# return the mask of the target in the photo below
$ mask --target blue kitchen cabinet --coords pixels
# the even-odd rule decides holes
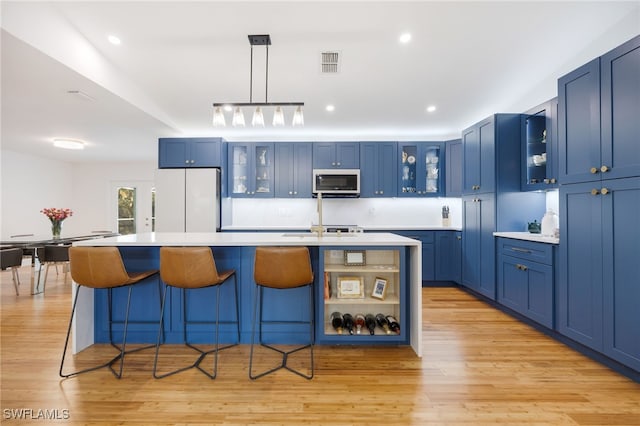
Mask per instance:
[[[223,140],[220,138],[159,138],[158,149],[159,168],[180,168],[203,167],[221,167],[222,151]]]
[[[496,196],[492,193],[485,193],[462,197],[463,216],[462,247],[462,285],[467,287],[493,300],[496,298],[495,264],[495,250],[493,233],[496,229]]]
[[[435,281],[452,281],[460,284],[461,268],[461,232],[457,231],[435,231]]]
[[[525,112],[522,117],[522,178],[521,187],[523,191],[542,190],[557,188],[557,144],[556,140],[557,130],[557,97]]]
[[[312,144],[309,142],[300,142],[282,143],[283,142],[274,144],[275,154],[275,197],[280,198],[312,198]]]
[[[358,169],[360,166],[360,151],[358,142],[313,142],[313,169],[332,169],[336,168],[349,169]]]
[[[601,80],[600,84],[601,94],[601,168],[602,179],[610,179],[634,176],[640,176],[640,126],[638,122],[640,115],[640,35],[614,49],[601,57]]]
[[[444,196],[445,190],[445,145],[441,142],[400,142],[398,145],[398,180],[399,188],[396,194],[401,197],[435,197]]]
[[[228,157],[227,166],[229,170],[228,174],[227,193],[230,197],[246,198],[257,197],[265,198],[274,197],[274,143],[234,143],[228,143]]]
[[[502,238],[497,238],[497,276],[498,282],[497,301],[507,307],[551,329],[554,327],[554,246],[550,244]]]
[[[415,230],[400,230],[398,231],[393,231],[393,233],[417,240],[422,241],[422,279],[423,283],[426,281],[435,281],[435,255],[436,251],[435,242],[435,231]]]
[[[559,176],[561,184],[595,181],[633,176],[640,176],[640,150],[638,146],[640,131],[637,120],[640,115],[640,35],[621,46],[565,75],[558,80],[559,105],[558,109],[559,125]]]
[[[397,194],[397,142],[360,142],[360,148],[361,168],[361,197],[395,197]]]
[[[446,177],[446,190],[445,192],[447,197],[460,197],[462,194],[462,171],[463,167],[462,160],[462,153],[463,147],[461,139],[457,139],[446,142],[446,159],[445,163]]]
[[[558,328],[561,333],[640,372],[640,334],[638,308],[640,304],[640,263],[637,258],[640,251],[640,226],[638,226],[637,213],[640,209],[640,177],[628,178],[560,186],[560,224],[562,242],[560,249]]]
[[[462,131],[463,155],[463,183],[462,190],[463,194],[483,193],[495,191],[495,172],[496,162],[495,155],[496,131],[506,134],[501,137],[520,140],[520,135],[513,135],[513,126],[503,125],[496,126],[496,120],[509,122],[514,115],[501,114],[492,116]]]

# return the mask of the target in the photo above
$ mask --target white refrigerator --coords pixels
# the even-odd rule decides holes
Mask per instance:
[[[216,232],[220,230],[220,169],[214,168],[194,168],[192,169],[157,169],[156,173],[155,232]]]

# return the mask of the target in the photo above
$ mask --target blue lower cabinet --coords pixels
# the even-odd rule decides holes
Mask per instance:
[[[495,194],[491,193],[462,196],[463,210],[462,256],[462,285],[483,295],[493,300],[496,300],[495,259],[495,239],[493,235],[496,225],[496,211]]]
[[[435,236],[435,281],[452,281],[459,284],[461,280],[461,243],[462,241],[461,232],[457,231],[436,231]]]
[[[321,268],[318,273],[319,277],[316,295],[318,308],[316,312],[316,342],[326,344],[408,344],[410,333],[410,316],[408,298],[408,266],[406,261],[409,249],[397,247],[342,247],[321,247],[319,255]],[[374,335],[370,334],[367,328],[363,327],[360,333],[350,334],[344,327],[341,335],[331,324],[331,314],[338,311],[341,315],[348,313],[355,318],[357,314],[380,314],[393,316],[401,326],[399,334],[394,333],[386,334],[381,327],[376,326]],[[362,264],[345,265],[345,253],[349,251],[355,251],[354,256],[363,259]]]
[[[497,265],[497,301],[503,305],[551,329],[554,324],[554,274],[553,255],[554,247],[549,244],[498,238],[497,243],[498,260]],[[543,254],[542,258],[549,259],[547,263],[532,261],[539,252]]]
[[[435,264],[436,248],[436,237],[435,239],[436,231],[424,231],[418,230],[414,231],[401,230],[392,232],[410,238],[421,241],[422,243],[422,279],[423,283],[426,281],[432,281],[436,280]]]

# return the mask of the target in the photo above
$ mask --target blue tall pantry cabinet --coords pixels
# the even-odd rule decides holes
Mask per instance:
[[[568,337],[640,373],[640,227],[637,217],[640,206],[640,89],[640,35],[617,48],[562,77],[558,80],[559,108],[560,226],[561,232],[558,304],[557,309],[558,331]]]
[[[545,208],[545,197],[544,193],[528,192],[521,192],[521,145],[522,123],[520,114],[496,114],[462,131],[463,174],[462,199],[463,218],[462,247],[462,285],[491,299],[496,300],[496,264],[494,231],[525,231],[527,222],[542,218]]]

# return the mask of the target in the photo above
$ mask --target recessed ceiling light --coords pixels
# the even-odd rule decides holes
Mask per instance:
[[[333,112],[335,110],[335,106],[330,104],[331,105],[327,105],[325,109],[329,112]]]
[[[426,110],[428,111],[426,112],[433,112],[437,110],[435,109],[437,109],[435,105],[432,105],[428,106]]]
[[[55,147],[66,149],[70,149],[79,150],[84,149],[85,144],[83,141],[71,139],[61,138],[57,138],[52,140]]]
[[[113,44],[116,45],[120,45],[121,43],[121,42],[120,38],[114,35],[109,35],[108,37],[108,41]]]
[[[402,43],[408,43],[411,39],[411,34],[409,33],[404,33],[399,37],[399,41]]]

